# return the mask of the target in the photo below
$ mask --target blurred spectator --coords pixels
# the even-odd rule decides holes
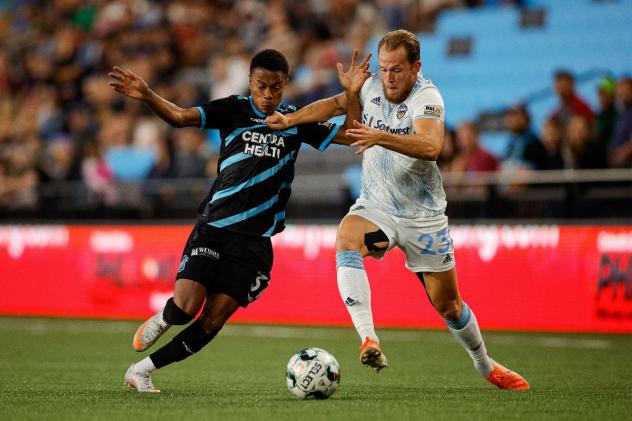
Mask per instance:
[[[632,78],[626,77],[620,80],[617,85],[617,98],[621,107],[621,115],[615,127],[614,136],[612,144],[612,152],[611,159],[613,166],[620,167],[628,167],[632,166]]]
[[[172,130],[175,146],[175,176],[178,178],[197,178],[206,176],[206,166],[210,153],[204,149],[204,143],[203,132],[194,128],[182,128],[178,130]]]
[[[577,95],[575,88],[575,78],[571,73],[565,70],[560,70],[555,73],[554,78],[554,85],[555,91],[559,99],[559,107],[553,112],[552,117],[556,118],[561,124],[565,134],[572,117],[576,115],[583,117],[591,122],[594,121],[595,116],[591,108],[585,100]]]
[[[86,144],[84,158],[81,163],[81,173],[86,185],[88,193],[88,202],[92,204],[110,206],[115,205],[119,200],[119,193],[114,182],[114,176],[113,172],[103,157],[102,149],[101,145],[93,141]]]
[[[600,107],[596,118],[595,127],[595,133],[598,141],[606,150],[610,147],[615,127],[619,114],[616,108],[615,103],[616,81],[606,77],[599,81],[597,90]]]
[[[170,139],[160,139],[156,142],[155,149],[155,161],[154,165],[147,176],[148,179],[168,179],[175,178],[177,174],[175,158],[175,151],[173,143]]]
[[[546,153],[544,147],[531,128],[530,123],[531,121],[529,113],[524,104],[517,104],[506,111],[505,116],[505,123],[510,133],[510,138],[508,148],[503,158],[503,166],[510,165],[514,167],[522,167],[532,169],[540,169],[544,166],[545,154]]]
[[[470,122],[464,122],[457,128],[457,143],[458,151],[452,162],[451,170],[458,172],[477,172],[496,171],[498,168],[498,160],[489,152],[480,146],[478,130],[474,124]]]
[[[74,162],[74,154],[76,149],[71,138],[63,134],[59,134],[54,138],[46,143],[40,166],[40,178],[42,182],[55,181],[69,181],[71,177],[72,166]]]
[[[35,167],[35,161],[37,144],[32,141],[24,141],[26,142],[15,143],[5,148],[2,156],[0,156],[0,207],[13,210],[27,210],[34,209],[37,204],[38,199],[37,194],[37,189],[39,182],[39,177]]]
[[[568,154],[567,161],[567,167],[575,169],[587,169],[606,168],[607,164],[605,151],[594,137],[592,123],[587,119],[581,116],[577,115],[572,117],[569,123],[567,131]]]
[[[541,169],[544,170],[559,170],[564,169],[564,161],[562,151],[563,142],[562,127],[558,120],[549,117],[544,123],[542,129],[542,143],[545,149],[545,154]]]
[[[232,95],[248,93],[249,62],[243,56],[225,56],[217,56],[210,62],[211,82],[210,100],[226,97]]]

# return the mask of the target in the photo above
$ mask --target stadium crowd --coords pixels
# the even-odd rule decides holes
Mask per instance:
[[[0,6],[0,209],[28,209],[38,206],[38,187],[49,181],[75,181],[84,183],[92,201],[107,206],[116,204],[122,193],[114,186],[117,181],[213,177],[216,169],[217,144],[212,134],[194,129],[171,130],[139,103],[121,98],[108,86],[107,71],[114,65],[135,69],[161,96],[185,108],[213,99],[248,92],[248,70],[250,55],[263,48],[275,48],[285,54],[293,71],[285,100],[302,105],[339,91],[334,64],[351,56],[352,49],[364,50],[368,40],[398,26],[415,32],[431,30],[433,19],[443,8],[473,6],[483,2],[455,0],[414,1],[410,0],[339,1],[277,0],[154,1],[150,0],[30,0],[3,2]],[[632,80],[602,80],[598,86],[601,109],[594,110],[574,93],[572,73],[562,72],[554,75],[560,106],[542,128],[540,139],[531,127],[527,109],[520,104],[508,110],[505,123],[513,139],[505,156],[497,159],[479,145],[476,125],[465,121],[454,131],[448,129],[440,164],[443,171],[485,171],[515,164],[536,169],[630,167],[632,152]],[[490,3],[523,3],[496,1]]]
[[[624,76],[618,81],[608,77],[601,79],[596,86],[599,100],[599,109],[593,110],[589,104],[575,92],[575,78],[569,71],[561,70],[554,74],[554,88],[559,100],[557,108],[552,110],[540,129],[539,136],[532,126],[530,112],[525,104],[516,104],[505,111],[504,125],[509,135],[509,140],[505,153],[498,157],[486,150],[479,142],[479,135],[476,124],[472,122],[462,122],[456,130],[446,129],[445,143],[439,163],[444,172],[461,172],[496,171],[506,169],[544,170],[617,168],[632,166],[632,79]]]

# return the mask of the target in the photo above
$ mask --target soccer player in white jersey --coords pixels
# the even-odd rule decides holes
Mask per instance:
[[[502,389],[529,389],[529,383],[520,375],[504,367],[489,357],[474,313],[461,298],[458,287],[452,242],[445,213],[446,202],[440,172],[435,162],[442,148],[444,125],[444,103],[437,87],[421,75],[420,44],[415,35],[405,30],[396,30],[385,35],[378,44],[379,73],[373,76],[344,73],[338,63],[340,81],[346,93],[315,102],[294,113],[283,115],[275,114],[267,118],[271,128],[280,129],[307,122],[320,121],[346,113],[358,120],[346,133],[359,153],[363,153],[361,195],[339,225],[336,243],[337,280],[340,293],[362,342],[360,358],[362,363],[378,371],[388,366],[373,324],[370,287],[362,259],[367,256],[382,258],[385,252],[396,246],[406,254],[406,267],[417,275],[424,286],[431,303],[445,321],[451,332],[472,358],[476,370],[487,380]],[[358,95],[351,85],[358,86],[359,78],[364,82]]]

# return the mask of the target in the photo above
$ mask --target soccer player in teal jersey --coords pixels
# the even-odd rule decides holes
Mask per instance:
[[[433,83],[421,76],[420,43],[413,33],[403,30],[387,33],[378,44],[379,73],[366,79],[358,96],[349,95],[349,79],[338,64],[341,84],[347,89],[345,93],[315,102],[294,113],[286,114],[277,113],[267,119],[271,128],[284,129],[293,125],[322,120],[346,113],[346,122],[353,120],[353,127],[346,132],[357,152],[363,154],[361,195],[340,224],[336,242],[337,277],[340,294],[362,341],[360,358],[362,363],[378,371],[388,366],[375,330],[372,316],[370,287],[363,262],[365,256],[380,258],[395,245],[406,253],[406,267],[419,277],[432,304],[446,322],[449,329],[470,355],[478,372],[492,384],[505,389],[529,389],[527,381],[518,374],[504,367],[489,357],[474,313],[462,299],[458,287],[453,246],[445,213],[446,202],[440,173],[436,164],[443,142],[444,120],[444,103],[439,91]]]
[[[188,324],[203,306],[200,316],[165,345],[127,370],[123,384],[140,392],[158,392],[151,380],[152,371],[181,360],[199,351],[212,340],[239,306],[245,307],[259,297],[268,285],[273,259],[270,237],[284,230],[285,207],[289,198],[294,174],[294,164],[302,142],[323,151],[332,141],[348,145],[343,129],[330,122],[307,123],[283,130],[270,129],[264,119],[275,112],[282,114],[298,110],[292,105],[280,105],[289,74],[288,64],[284,56],[276,50],[264,50],[255,55],[250,66],[250,97],[236,96],[215,100],[197,107],[183,109],[163,99],[150,89],[145,81],[130,71],[114,67],[109,75],[112,79],[110,85],[117,91],[131,98],[143,101],[161,118],[175,127],[195,126],[204,129],[219,129],[221,140],[218,175],[207,197],[200,205],[198,220],[185,246],[176,278],[173,297],[168,300],[164,308],[141,325],[134,335],[133,346],[136,351],[146,351],[170,326]],[[368,58],[356,66],[354,53],[351,66],[345,74],[350,79],[349,88],[356,90],[349,95],[356,95],[367,76]]]

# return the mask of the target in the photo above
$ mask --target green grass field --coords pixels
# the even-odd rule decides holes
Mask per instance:
[[[141,394],[123,389],[122,380],[128,365],[142,355],[131,350],[131,337],[138,322],[62,320],[58,319],[0,318],[0,420],[131,420],[152,419],[291,420],[325,420],[514,419],[630,419],[632,415],[632,337],[620,335],[577,335],[487,332],[485,336],[490,356],[521,373],[531,382],[532,390],[524,392],[498,390],[480,378],[473,368],[468,356],[446,331],[381,330],[381,338],[391,366],[378,375],[360,365],[357,356],[359,342],[352,328],[313,328],[230,325],[202,352],[183,362],[162,369],[153,376],[154,382],[164,392],[158,395]],[[342,367],[341,385],[332,398],[325,401],[300,401],[287,391],[284,376],[285,366],[292,353],[309,346],[322,347],[335,355]],[[162,344],[175,333],[173,328],[157,345]]]

